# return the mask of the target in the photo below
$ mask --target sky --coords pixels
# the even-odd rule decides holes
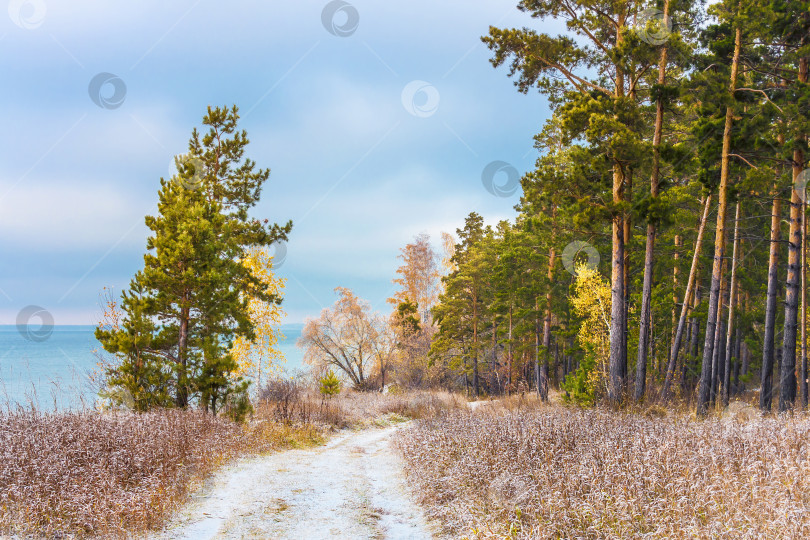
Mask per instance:
[[[253,215],[280,223],[294,221],[288,244],[278,251],[278,274],[287,279],[284,304],[286,323],[300,323],[336,301],[335,286],[349,287],[379,311],[388,311],[400,249],[422,231],[431,235],[438,247],[440,231],[454,232],[474,210],[491,223],[514,217],[520,193],[516,178],[532,168],[538,155],[532,139],[550,113],[539,93],[519,94],[504,68],[492,69],[490,52],[480,40],[490,26],[547,29],[516,9],[517,0],[257,1],[225,2],[209,0],[147,1],[11,0],[7,15],[0,12],[0,106],[4,129],[0,130],[0,324],[16,324],[19,315],[44,310],[56,324],[96,324],[100,316],[99,295],[105,287],[119,293],[142,266],[148,231],[143,216],[155,213],[160,177],[168,177],[174,155],[185,153],[192,128],[199,126],[208,105],[237,105],[251,142],[246,155],[272,172]]]

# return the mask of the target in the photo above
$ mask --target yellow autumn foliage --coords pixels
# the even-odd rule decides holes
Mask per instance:
[[[286,359],[277,347],[279,340],[284,338],[279,326],[284,313],[280,305],[251,298],[248,305],[251,319],[255,326],[255,338],[252,342],[237,336],[230,351],[239,366],[235,376],[250,376],[260,385],[263,374],[280,370],[280,363]],[[273,295],[281,295],[286,285],[286,280],[278,277],[273,272],[272,257],[265,249],[255,248],[248,251],[242,263],[264,284],[266,292]]]
[[[610,283],[595,269],[585,264],[578,264],[576,268],[576,278],[573,296],[570,300],[577,315],[583,318],[577,337],[581,346],[593,354],[596,366],[588,376],[587,385],[593,390],[604,387],[608,378],[611,295]]]

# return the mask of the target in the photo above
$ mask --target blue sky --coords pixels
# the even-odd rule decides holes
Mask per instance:
[[[98,296],[104,286],[120,292],[141,265],[147,232],[142,216],[154,212],[160,176],[167,176],[173,155],[185,152],[188,138],[209,105],[238,105],[251,141],[248,156],[273,171],[254,215],[279,222],[293,219],[294,227],[279,274],[288,279],[285,302],[288,323],[301,322],[335,301],[334,286],[347,286],[383,311],[390,296],[399,248],[423,231],[438,240],[440,231],[454,231],[470,211],[479,212],[490,222],[513,217],[520,190],[509,196],[495,196],[483,187],[481,173],[491,161],[505,161],[521,173],[531,169],[537,156],[531,141],[549,112],[540,94],[519,95],[504,69],[493,70],[488,49],[479,41],[491,24],[510,27],[538,24],[515,9],[516,0],[417,1],[353,1],[335,14],[335,29],[351,25],[355,12],[360,21],[347,37],[331,35],[321,20],[326,1],[267,2],[171,1],[12,1],[0,17],[0,61],[4,75],[0,90],[3,126],[0,139],[0,324],[13,324],[20,310],[33,303],[50,311],[56,324],[95,324],[99,315]],[[99,73],[114,73],[127,87],[121,106],[101,108],[89,97],[88,84]],[[105,85],[101,96],[109,99],[114,87]]]

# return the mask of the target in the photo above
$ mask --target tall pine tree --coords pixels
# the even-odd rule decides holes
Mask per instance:
[[[118,328],[98,327],[96,334],[106,351],[119,355],[120,363],[108,373],[110,384],[120,384],[121,375],[131,371],[145,357],[158,373],[168,374],[164,392],[153,398],[144,395],[144,403],[167,404],[166,395],[171,395],[174,406],[187,408],[193,401],[215,413],[231,393],[245,390],[245,383],[233,375],[238,366],[229,352],[237,335],[251,340],[255,334],[248,307],[251,297],[268,302],[279,302],[241,262],[250,248],[268,246],[275,241],[285,239],[292,226],[291,222],[281,226],[249,217],[249,211],[258,201],[269,170],[256,168],[255,162],[243,157],[248,141],[246,132],[237,130],[238,108],[209,108],[202,122],[209,129],[202,137],[195,128],[189,143],[189,153],[178,160],[178,174],[170,180],[161,179],[157,216],[147,216],[146,223],[152,233],[148,240],[143,269],[137,273],[122,304],[125,324]]]

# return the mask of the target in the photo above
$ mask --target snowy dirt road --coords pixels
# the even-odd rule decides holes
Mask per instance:
[[[364,539],[368,538],[419,539],[432,538],[433,534],[421,510],[409,497],[399,457],[390,445],[393,434],[405,424],[340,433],[323,446],[305,450],[292,450],[261,457],[240,460],[220,470],[173,519],[161,533],[152,536],[154,540],[183,539],[191,540],[248,538],[277,539]]]

